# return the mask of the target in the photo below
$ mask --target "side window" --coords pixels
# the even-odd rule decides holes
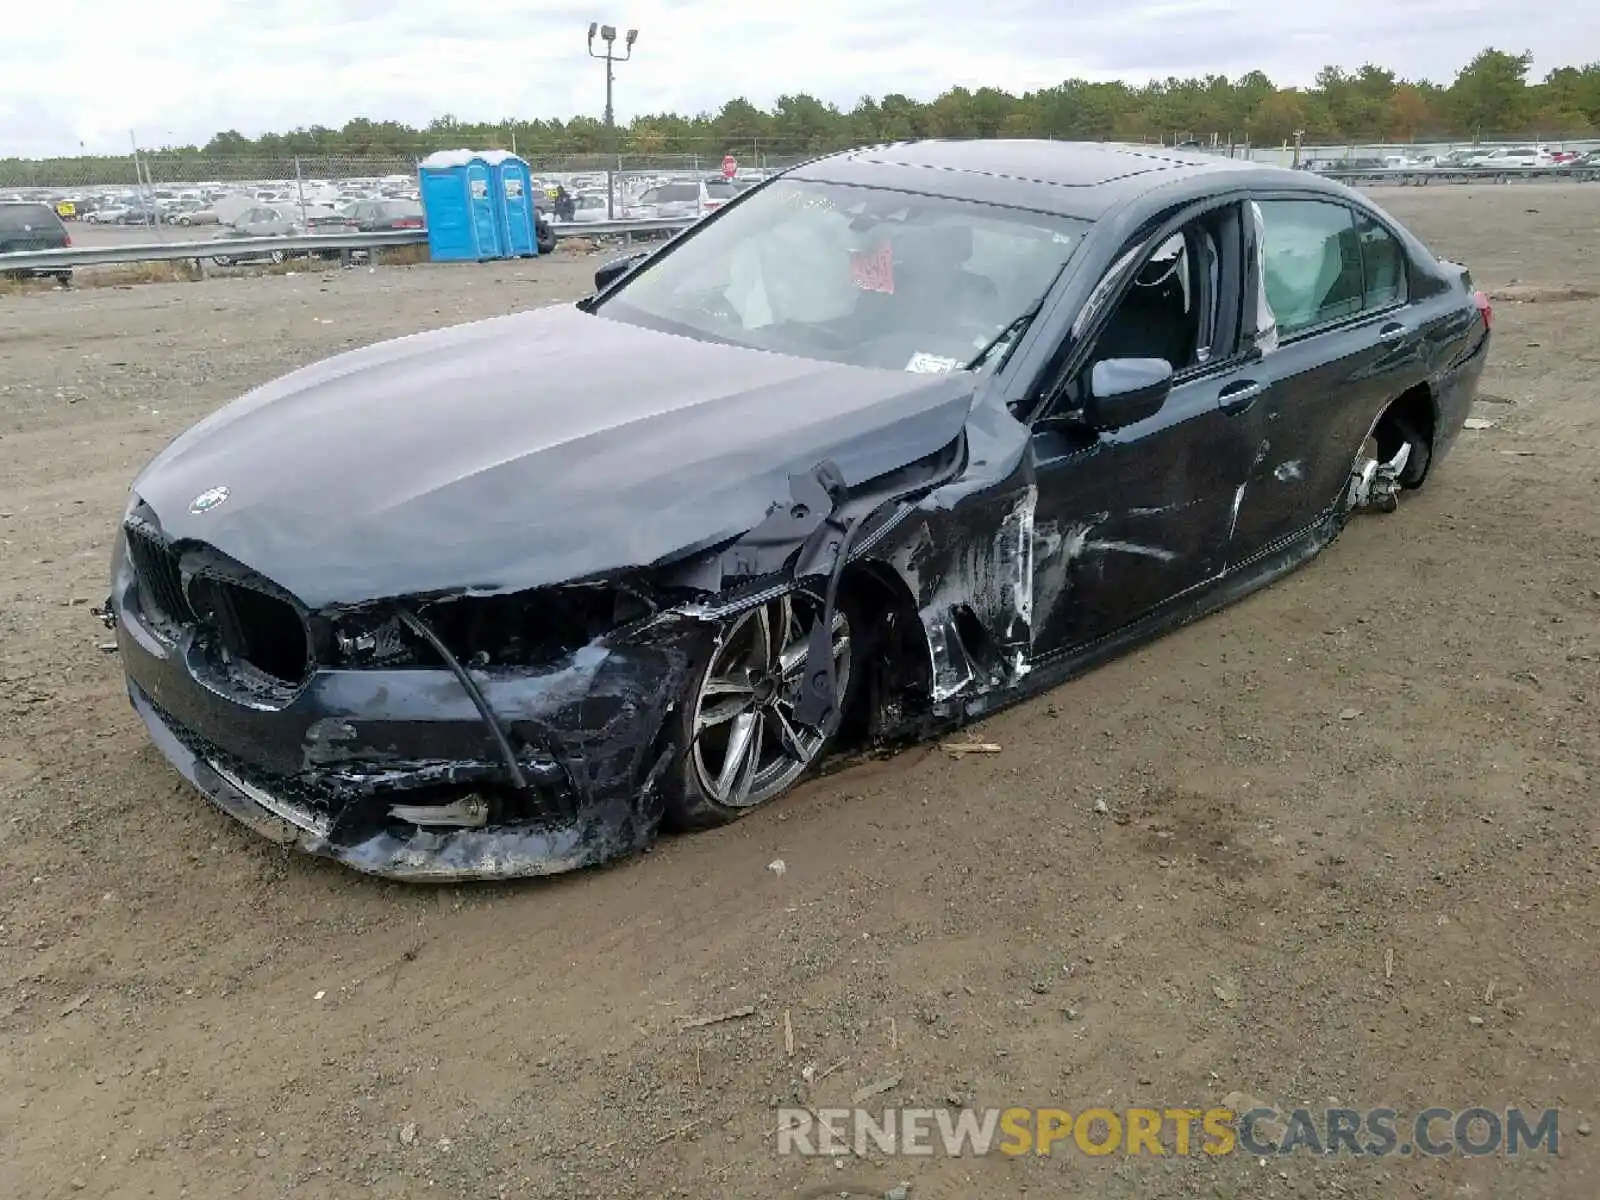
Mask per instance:
[[[662,189],[658,187],[649,189],[641,195],[639,203],[646,205],[662,203]]]
[[[1281,334],[1288,337],[1302,330],[1359,313],[1363,309],[1364,269],[1353,209],[1334,201],[1269,200],[1259,202],[1265,229],[1263,264],[1266,296]]]
[[[1081,408],[1094,364],[1111,359],[1161,359],[1179,375],[1231,354],[1237,349],[1237,325],[1221,319],[1221,304],[1228,295],[1237,296],[1240,262],[1228,265],[1226,246],[1238,253],[1239,235],[1228,236],[1227,221],[1237,222],[1237,205],[1202,215],[1155,244],[1148,232],[1113,263],[1081,309],[1063,346],[1070,346],[1098,324],[1091,349],[1077,362],[1070,375],[1059,375],[1043,390],[1043,398],[1025,419],[1032,420]]]
[[[1373,310],[1407,299],[1406,261],[1404,249],[1393,235],[1374,219],[1364,214],[1357,214],[1357,228],[1364,270],[1364,308]]]
[[[1179,230],[1154,249],[1127,286],[1097,338],[1089,363],[1112,358],[1152,358],[1165,360],[1178,373],[1209,361],[1216,332],[1216,298],[1220,281],[1220,262],[1213,235],[1204,217]]]

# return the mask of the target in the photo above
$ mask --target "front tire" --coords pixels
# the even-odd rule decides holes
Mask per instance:
[[[819,595],[798,591],[741,614],[729,623],[704,669],[694,678],[677,709],[677,735],[684,750],[666,798],[667,821],[678,829],[700,829],[728,823],[780,797],[821,763],[835,738],[802,726],[794,719],[795,699],[806,676],[808,635],[823,606]],[[831,641],[841,713],[849,712],[864,660],[858,640],[866,625],[858,609],[843,596],[835,607]]]

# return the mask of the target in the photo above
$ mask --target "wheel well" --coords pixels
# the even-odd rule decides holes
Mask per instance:
[[[1385,408],[1374,429],[1380,460],[1389,460],[1412,435],[1418,438],[1429,452],[1423,462],[1414,465],[1404,478],[1405,486],[1412,487],[1420,485],[1426,475],[1435,438],[1435,407],[1431,389],[1424,383],[1410,388],[1397,397]]]
[[[869,627],[860,643],[867,649],[865,685],[858,691],[854,712],[846,713],[844,729],[847,741],[870,740],[879,729],[897,723],[908,697],[927,694],[930,674],[927,642],[916,602],[903,578],[890,566],[878,560],[862,559],[849,564],[841,579],[841,594],[850,598],[856,611],[869,618]]]

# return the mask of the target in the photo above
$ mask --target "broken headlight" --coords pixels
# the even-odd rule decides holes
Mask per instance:
[[[506,595],[462,596],[419,603],[411,609],[463,665],[473,668],[493,666],[540,666],[553,664],[600,637],[654,614],[656,607],[648,597],[627,587],[599,584],[553,587]],[[406,626],[392,610],[346,613],[320,623],[319,656],[324,661],[346,667],[446,666],[425,640]]]
[[[441,666],[431,648],[402,624],[394,613],[357,613],[344,615],[333,621],[324,623],[318,640],[321,660],[343,667],[394,667],[414,665]]]
[[[424,604],[417,614],[466,666],[541,666],[557,662],[591,642],[652,613],[655,607],[647,598],[629,589],[605,584],[542,588],[523,593],[489,596],[466,596]]]

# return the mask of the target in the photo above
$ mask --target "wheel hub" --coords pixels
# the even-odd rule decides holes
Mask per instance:
[[[1371,511],[1392,512],[1397,508],[1402,475],[1410,459],[1412,449],[1410,443],[1402,443],[1395,455],[1387,463],[1364,455],[1358,459],[1351,476],[1348,498],[1349,512]]]
[[[769,708],[778,700],[780,692],[780,681],[769,672],[759,672],[751,678],[751,697],[753,706],[757,708]]]

